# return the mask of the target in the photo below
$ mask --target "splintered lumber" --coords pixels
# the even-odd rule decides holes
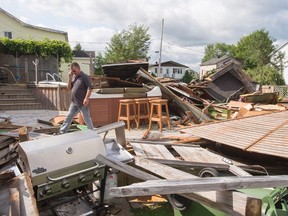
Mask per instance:
[[[128,186],[120,187],[114,187],[110,189],[110,194],[114,196],[120,197],[141,196],[146,196],[158,194],[177,194],[198,192],[205,191],[238,190],[236,189],[255,188],[284,187],[288,187],[288,175],[281,175],[279,176],[257,176],[235,177],[218,177],[200,178],[195,178],[179,180],[149,180],[145,182],[137,183]]]
[[[125,173],[133,176],[140,179],[145,180],[155,179],[159,179],[159,178],[155,176],[145,172],[133,167],[126,164],[112,159],[105,156],[101,154],[96,155],[96,159],[97,161],[110,167]]]
[[[208,192],[184,193],[179,195],[187,198],[201,203],[224,212],[230,215],[248,215],[247,213],[254,213],[249,215],[258,215],[260,216],[261,210],[262,201],[257,198],[251,197],[243,193],[235,191],[210,191]],[[135,164],[149,171],[154,172],[158,175],[167,179],[183,179],[200,178],[169,166],[158,163],[159,162],[149,160],[135,156]]]
[[[27,127],[23,126],[24,127],[19,128],[18,132],[19,134],[19,140],[22,142],[30,140],[29,139],[28,131]]]
[[[201,141],[201,138],[197,137],[185,136],[163,136],[165,137],[161,137],[161,139],[165,139],[178,140],[174,143],[184,143],[197,142]]]
[[[224,157],[217,154],[215,154],[211,152],[206,149],[199,147],[195,147],[195,148],[179,146],[174,145],[173,147],[178,153],[185,161],[204,162],[226,164],[228,163],[223,162]],[[252,175],[238,167],[234,164],[228,164],[229,166],[229,171],[234,174],[238,176],[250,176]]]
[[[252,197],[248,197],[248,195],[237,192],[224,191],[220,192],[214,192],[208,191],[210,192],[202,192],[198,194],[180,194],[188,198],[200,202],[206,205],[220,210],[230,215],[240,216],[241,215],[245,215],[245,212],[250,212],[254,210],[258,210],[261,206],[261,200]],[[98,154],[96,158],[97,161],[102,163],[108,166],[130,175],[143,180],[148,180],[153,179],[155,180],[160,178],[140,170],[136,168],[123,163],[112,159],[102,155]],[[179,178],[186,176],[186,178],[190,178],[190,174],[175,169],[169,173],[175,178]],[[163,170],[161,168],[156,170],[160,172],[156,174],[162,176],[167,176],[163,174]],[[249,214],[251,215],[260,216],[260,214]],[[256,203],[260,205],[252,205]],[[168,171],[168,168],[165,169]],[[138,159],[135,160],[139,161]]]
[[[175,158],[164,145],[147,145],[139,143],[129,143],[131,144],[136,155],[144,157],[154,158],[161,159],[166,159],[175,160]]]
[[[142,77],[148,80],[154,84],[160,87],[162,94],[168,97],[169,101],[171,101],[176,105],[177,105],[179,109],[177,110],[181,113],[179,113],[184,120],[187,116],[187,111],[189,114],[189,110],[193,115],[191,115],[191,120],[195,123],[200,123],[204,121],[208,121],[211,120],[206,114],[202,113],[200,109],[193,105],[188,102],[184,101],[179,97],[176,95],[169,89],[160,82],[157,80],[146,71],[142,68],[140,68],[140,69],[137,73]]]
[[[1,185],[0,190],[0,215],[30,215],[37,216],[39,215],[31,181],[27,173],[23,173],[9,180]]]
[[[170,160],[162,159],[150,158],[148,159],[159,163],[162,164],[168,165],[172,167],[179,167],[185,168],[183,167],[192,168],[208,168],[206,167],[213,168],[219,170],[229,170],[229,165],[225,164],[207,163],[200,162],[196,162],[177,160]]]
[[[14,171],[10,170],[6,170],[4,171],[0,171],[0,184],[13,178],[14,176],[15,178],[15,174]]]

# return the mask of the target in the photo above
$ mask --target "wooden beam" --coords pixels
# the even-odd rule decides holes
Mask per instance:
[[[189,143],[181,144],[183,143],[177,143],[177,145],[174,141],[170,142],[172,141],[158,141],[146,140],[136,139],[132,139],[128,141],[130,141],[130,143],[134,143],[149,144],[155,145],[155,144],[159,145],[172,146],[174,145],[177,146],[200,147],[201,143],[202,144],[212,143],[209,141],[205,140],[197,142]]]
[[[288,175],[281,175],[279,176],[273,176],[231,177],[220,177],[200,178],[202,179],[195,178],[180,180],[150,180],[143,183],[136,183],[129,186],[111,188],[111,195],[120,197],[139,196],[143,196],[159,194],[176,194],[197,192],[204,191],[234,190],[238,189],[249,188],[258,188],[281,187],[288,187]]]
[[[149,158],[149,160],[152,160],[159,163],[167,165],[174,167],[181,167],[198,168],[205,168],[210,167],[208,168],[213,168],[221,170],[229,170],[229,165],[225,164],[212,163],[198,162],[187,161],[177,160],[169,160],[163,159]]]
[[[186,194],[180,194],[189,199],[191,199],[204,204],[213,208],[221,210],[229,215],[233,215],[237,216],[244,215],[248,207],[252,209],[257,209],[255,210],[261,209],[261,201],[255,198],[249,197],[245,194],[238,192],[224,191],[218,192],[212,191],[207,192],[203,192]],[[155,180],[160,178],[142,171],[138,169],[128,165],[121,162],[115,161],[100,154],[96,158],[97,161],[125,173],[143,180],[155,179]],[[174,178],[178,177],[184,178],[184,172],[179,170],[173,172]],[[163,173],[158,171],[163,169],[157,169],[157,174],[161,176]],[[145,166],[149,171],[153,171],[150,166]],[[186,177],[190,179],[191,175],[186,173]],[[258,206],[252,205],[254,203],[260,203]],[[138,162],[140,157],[136,157]],[[258,213],[253,215],[258,216]],[[162,176],[165,177],[165,175]]]
[[[258,215],[260,216],[261,210],[262,201],[260,199],[249,196],[246,194],[235,191],[211,191],[207,192],[200,192],[180,194],[182,196],[195,201],[199,202],[212,208],[214,208],[224,212],[230,215],[248,215],[244,212],[257,212],[257,214],[249,214],[252,215]],[[135,165],[139,166],[152,172],[156,172],[158,175],[167,179],[183,179],[200,178],[195,176],[159,163],[158,162],[149,160],[136,156],[135,159]]]
[[[125,173],[140,179],[144,180],[159,179],[159,178],[155,176],[148,173],[142,171],[138,169],[123,163],[112,159],[107,157],[100,154],[99,153],[96,157],[96,159],[97,161],[110,167]]]
[[[212,120],[205,114],[201,113],[201,110],[195,106],[187,102],[182,100],[181,98],[176,95],[169,89],[160,82],[157,80],[145,70],[143,68],[139,68],[141,69],[136,73],[138,74],[145,79],[160,87],[162,94],[166,96],[169,101],[174,103],[174,104],[178,106],[180,115],[184,118],[187,116],[187,112],[192,111],[190,112],[194,115],[191,115],[191,120],[195,123],[199,123]]]

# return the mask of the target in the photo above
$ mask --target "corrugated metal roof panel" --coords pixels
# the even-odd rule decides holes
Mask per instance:
[[[187,129],[183,130],[183,132],[193,134],[193,136],[196,136],[244,150],[259,153],[281,157],[288,158],[288,111],[279,112],[256,116],[238,119],[229,120],[222,122],[218,122],[203,124]]]

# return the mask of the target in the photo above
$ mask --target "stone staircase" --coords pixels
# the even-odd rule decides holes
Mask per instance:
[[[31,91],[24,85],[4,84],[0,84],[0,110],[31,110],[42,109],[42,105],[41,103],[37,103],[37,101],[35,97]]]

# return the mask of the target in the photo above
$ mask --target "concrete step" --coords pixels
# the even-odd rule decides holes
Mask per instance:
[[[25,94],[32,94],[32,92],[28,89],[0,89],[0,95],[11,94],[20,94],[18,95]]]
[[[17,99],[13,98],[0,98],[0,104],[9,104],[13,103],[16,104],[31,103],[36,103],[36,99],[32,97],[33,98],[15,98]]]
[[[26,84],[18,84],[20,85],[14,84],[6,84],[0,83],[0,90],[3,89],[27,89]]]
[[[6,84],[0,84],[0,110],[28,110],[43,109],[43,107],[41,103],[37,103],[37,101],[35,97],[30,89],[27,89],[26,85]]]
[[[5,99],[6,97],[6,99],[10,98],[12,99],[27,98],[34,98],[34,95],[29,93],[25,94],[15,94],[11,93],[13,94],[0,94],[0,99]]]
[[[0,110],[32,110],[43,109],[41,103],[24,103],[20,104],[14,103],[10,103],[12,104],[0,104]]]

